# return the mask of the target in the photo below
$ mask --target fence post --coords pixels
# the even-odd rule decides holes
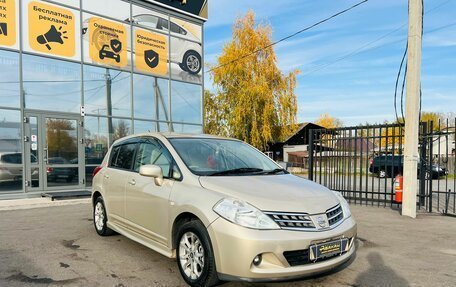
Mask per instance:
[[[313,175],[314,157],[314,141],[313,130],[311,129],[309,129],[309,139],[308,152],[309,156],[308,171],[308,179],[312,181],[313,181]]]
[[[425,195],[426,197],[425,190],[426,181],[425,177],[426,171],[426,166],[425,164],[427,145],[428,127],[427,122],[422,122],[421,146],[420,153],[420,164],[419,162],[420,169],[419,180],[420,178],[419,193],[419,207],[421,207],[425,205]],[[431,142],[432,144],[432,140],[431,138]]]

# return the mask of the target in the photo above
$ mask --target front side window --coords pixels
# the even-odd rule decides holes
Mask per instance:
[[[153,139],[146,139],[140,143],[138,151],[134,165],[134,171],[139,172],[140,167],[143,165],[156,165],[160,166],[163,172],[163,177],[167,178],[171,177],[171,170],[172,162],[171,157],[166,149],[159,143]]]
[[[174,138],[169,140],[188,167],[194,174],[199,175],[217,176],[222,175],[257,174],[264,174],[281,173],[285,172],[277,165],[262,153],[248,145],[240,141],[232,140],[196,138]]]

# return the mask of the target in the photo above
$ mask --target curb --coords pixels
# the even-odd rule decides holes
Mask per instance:
[[[39,208],[60,206],[64,206],[90,203],[91,199],[89,198],[81,199],[55,200],[53,201],[49,198],[31,198],[27,199],[7,200],[0,201],[0,211],[7,211],[18,210]]]

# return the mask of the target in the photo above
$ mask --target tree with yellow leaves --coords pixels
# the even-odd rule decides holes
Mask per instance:
[[[323,113],[325,114],[321,114],[314,124],[316,124],[323,127],[328,129],[342,127],[343,123],[341,120],[335,117],[333,117],[327,113]]]
[[[297,100],[295,93],[297,70],[284,75],[277,66],[277,59],[272,45],[272,31],[269,25],[255,23],[255,14],[251,11],[237,20],[233,29],[233,39],[224,46],[222,54],[217,59],[218,63],[210,68],[210,73],[216,90],[214,94],[205,92],[205,132],[213,134],[235,137],[247,142],[260,149],[264,149],[269,142],[279,141],[284,139],[295,131],[296,127]]]

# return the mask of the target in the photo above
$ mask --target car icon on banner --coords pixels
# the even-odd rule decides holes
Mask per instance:
[[[144,59],[146,64],[152,69],[157,67],[159,63],[159,54],[153,50],[147,50],[145,51],[144,52]]]
[[[106,44],[105,44],[99,52],[99,57],[102,61],[105,58],[109,58],[115,60],[118,64],[120,61],[120,54],[116,54],[115,52],[110,50],[110,46]]]

